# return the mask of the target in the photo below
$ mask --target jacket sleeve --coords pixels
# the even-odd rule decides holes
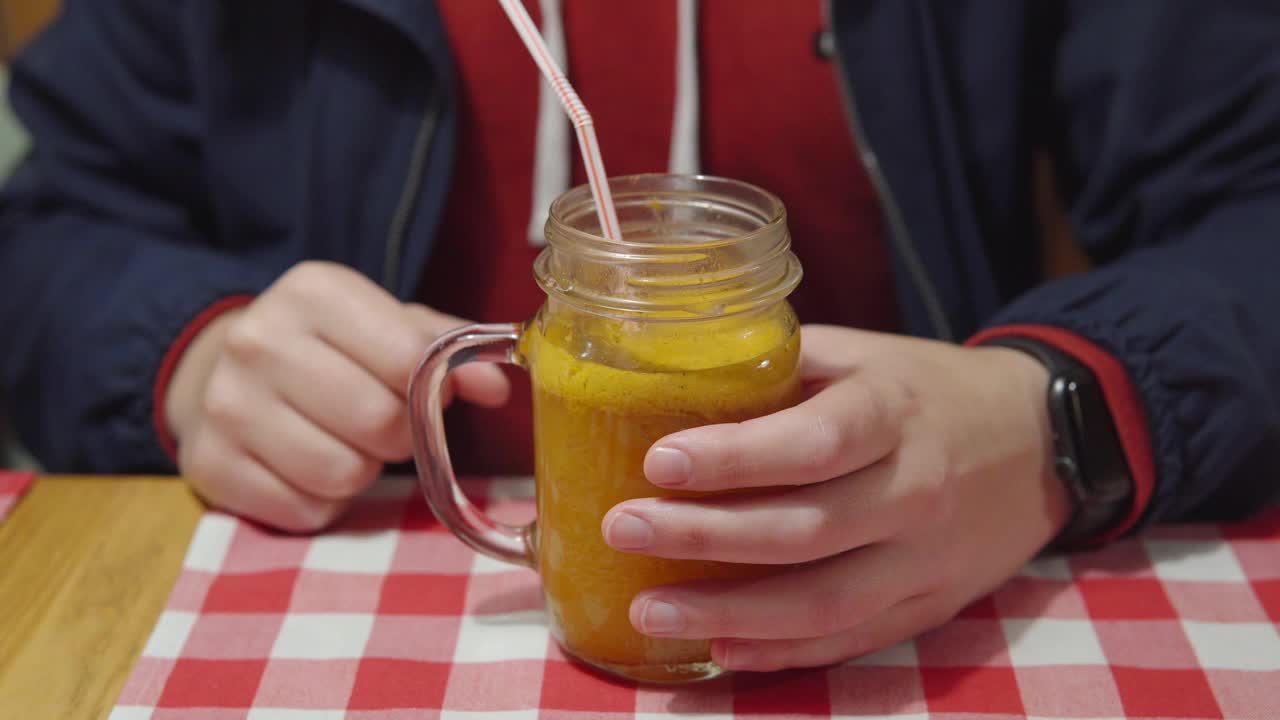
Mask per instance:
[[[218,248],[210,202],[203,186],[199,111],[194,80],[187,71],[186,2],[137,0],[70,0],[59,19],[23,53],[12,68],[11,104],[33,137],[33,149],[0,196],[0,320],[5,337],[0,352],[0,384],[20,438],[50,471],[133,472],[172,469],[152,427],[152,387],[166,351],[188,322],[222,297],[259,291],[270,282],[269,274]]]
[[[1280,475],[1280,8],[1270,0],[1188,3],[1111,0],[1081,0],[1066,3],[1044,120],[1053,128],[1054,154],[1076,237],[1098,266],[1091,272],[1050,283],[1016,300],[989,323],[1051,325],[1076,333],[1117,356],[1137,388],[1149,423],[1158,485],[1143,522],[1228,518],[1245,514],[1276,498]]]

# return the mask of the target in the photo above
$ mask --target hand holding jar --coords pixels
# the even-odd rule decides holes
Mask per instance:
[[[745,492],[690,498],[643,498],[617,504],[602,520],[604,540],[616,550],[659,557],[778,565],[781,571],[756,578],[694,581],[645,590],[630,605],[630,620],[637,630],[654,637],[712,640],[712,659],[727,670],[762,670],[823,665],[875,651],[942,624],[970,602],[998,586],[1050,541],[1069,516],[1070,500],[1052,468],[1052,442],[1045,405],[1046,370],[1030,356],[1005,348],[963,348],[943,343],[826,326],[806,326],[802,332],[801,378],[807,399],[795,406],[757,419],[685,430],[663,437],[648,451],[643,468],[649,481],[662,489],[701,492],[741,490]]]
[[[611,179],[626,242],[601,239],[587,188],[574,189],[552,204],[545,249],[534,268],[548,301],[529,323],[464,327],[439,339],[425,357],[409,390],[417,463],[427,501],[444,524],[477,550],[540,572],[552,631],[570,656],[633,680],[682,683],[712,677],[724,669],[762,670],[830,663],[877,649],[934,626],[1009,576],[1052,538],[1070,511],[1066,492],[1053,473],[1044,366],[1016,349],[977,349],[833,327],[800,328],[786,297],[800,280],[780,200],[757,187],[719,178],[648,175]],[[524,367],[532,377],[538,518],[532,525],[511,528],[488,518],[467,500],[451,471],[442,419],[440,387],[449,373],[475,361],[510,362]]]

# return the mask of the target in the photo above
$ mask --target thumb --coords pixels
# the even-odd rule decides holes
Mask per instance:
[[[510,394],[510,383],[500,368],[492,363],[471,363],[454,370],[447,380],[443,392],[446,404],[456,395],[466,401],[484,407],[500,407],[506,403]],[[416,303],[409,303],[404,305],[416,326],[422,328],[428,342],[432,342],[445,333],[471,322]]]

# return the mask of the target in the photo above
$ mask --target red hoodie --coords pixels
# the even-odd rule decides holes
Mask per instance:
[[[787,206],[794,247],[807,275],[791,299],[802,320],[889,331],[898,327],[878,202],[858,160],[845,119],[834,64],[820,56],[815,39],[823,27],[820,1],[702,0],[697,21],[700,170],[757,184],[779,195]],[[437,245],[422,283],[420,299],[434,308],[481,322],[519,321],[531,316],[544,299],[530,270],[539,249],[527,240],[534,181],[534,154],[540,77],[497,3],[443,0],[439,4],[456,60],[460,122],[455,178]],[[673,0],[638,3],[565,1],[562,11],[568,75],[594,117],[610,175],[668,171],[677,90],[677,3]],[[460,473],[528,473],[532,467],[531,413],[526,381],[516,372],[517,388],[509,407],[496,411],[457,406],[448,415],[451,452]],[[585,182],[583,167],[574,153],[572,183]],[[541,24],[538,2],[525,3]]]

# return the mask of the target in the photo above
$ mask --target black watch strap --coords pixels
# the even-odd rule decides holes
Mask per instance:
[[[1007,347],[1025,352],[1040,361],[1049,372],[1048,407],[1054,444],[1055,470],[1074,501],[1075,509],[1071,519],[1051,544],[1050,548],[1071,548],[1100,536],[1123,520],[1131,508],[1134,494],[1134,482],[1108,405],[1099,382],[1088,366],[1055,346],[1022,336],[1004,336],[988,339],[981,345]]]

